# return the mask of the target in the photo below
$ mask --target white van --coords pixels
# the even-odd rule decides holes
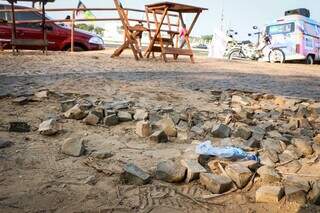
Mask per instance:
[[[315,21],[310,18],[310,12],[306,9],[299,9],[295,10],[287,11],[285,16],[277,20],[269,25],[265,28],[266,33],[270,36],[271,40],[271,47],[275,50],[265,54],[266,58],[264,59],[272,62],[282,62],[295,60],[299,60],[304,61],[308,64],[312,64],[316,61],[320,61],[320,23]]]

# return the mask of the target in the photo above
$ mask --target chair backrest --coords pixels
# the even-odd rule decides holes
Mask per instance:
[[[125,11],[122,5],[119,1],[120,0],[114,0],[114,3],[119,15],[119,16],[124,28],[127,29],[129,28],[127,27],[131,25],[129,25],[128,17],[125,13]]]

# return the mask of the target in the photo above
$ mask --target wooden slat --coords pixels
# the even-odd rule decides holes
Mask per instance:
[[[152,52],[162,52],[161,47],[159,46],[153,46],[152,48]]]
[[[169,38],[162,38],[162,41],[164,45],[173,45],[173,40]],[[155,41],[156,44],[160,44],[160,39],[158,38],[156,38]]]
[[[165,54],[181,55],[193,56],[193,52],[192,51],[188,49],[172,48],[165,47],[164,50]]]
[[[46,40],[47,41],[40,39],[14,39],[11,43],[13,44],[11,45],[20,46],[48,46],[48,41]]]

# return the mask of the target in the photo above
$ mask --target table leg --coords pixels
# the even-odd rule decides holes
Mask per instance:
[[[194,26],[198,19],[200,15],[200,13],[197,13],[189,29],[187,33],[187,35],[190,35],[192,31]],[[186,42],[187,41],[183,41],[181,45],[180,44],[180,48],[183,48]]]
[[[149,45],[146,51],[145,55],[146,57],[147,55],[148,59],[152,51],[152,49],[155,43],[155,41],[161,30],[161,28],[163,24],[164,20],[168,10],[168,8],[165,8],[161,19],[160,23],[156,23],[158,26],[156,30],[156,32]]]

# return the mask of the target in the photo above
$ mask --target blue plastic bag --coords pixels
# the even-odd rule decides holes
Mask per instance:
[[[211,145],[211,141],[206,141],[206,142],[199,144],[196,148],[196,153],[202,155],[212,156],[216,156],[220,158],[237,159],[242,159],[259,161],[258,157],[255,155],[249,154],[241,149],[240,148],[230,147],[214,147]]]

